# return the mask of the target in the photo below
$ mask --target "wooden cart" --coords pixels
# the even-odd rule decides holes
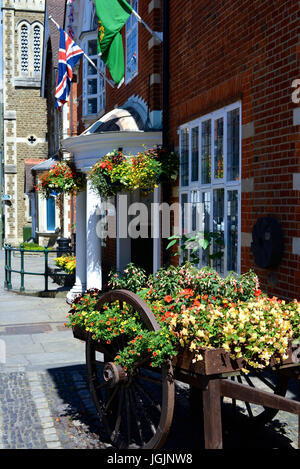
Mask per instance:
[[[122,335],[115,338],[110,344],[92,339],[90,334],[74,326],[74,337],[86,341],[86,361],[89,385],[92,397],[101,421],[114,447],[119,449],[132,448],[154,449],[159,448],[164,444],[172,422],[175,398],[175,380],[189,384],[194,392],[202,393],[205,445],[206,449],[222,449],[222,428],[221,405],[223,399],[229,398],[232,406],[236,407],[236,401],[243,401],[249,417],[252,421],[262,424],[270,421],[280,410],[297,414],[300,423],[300,402],[285,398],[290,377],[298,378],[300,371],[299,359],[296,346],[289,348],[288,359],[279,365],[274,361],[269,368],[269,377],[259,371],[255,377],[244,375],[241,371],[243,361],[233,361],[224,349],[205,349],[203,361],[192,363],[193,353],[187,352],[177,356],[172,360],[167,360],[160,369],[153,369],[149,366],[150,357],[141,361],[132,373],[126,373],[121,366],[114,364],[116,354],[127,345],[126,340]],[[146,303],[133,293],[126,290],[113,290],[102,295],[95,308],[101,312],[103,305],[118,300],[121,304],[126,303],[138,312],[147,329],[157,331],[160,327],[154,315]]]

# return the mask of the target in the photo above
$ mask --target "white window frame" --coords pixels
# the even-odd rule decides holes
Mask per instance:
[[[99,73],[95,69],[95,74],[91,75],[88,75],[88,67],[89,63],[85,57],[83,57],[83,117],[93,117],[97,116],[104,111],[106,104],[106,83],[104,77],[101,77]],[[85,52],[93,61],[97,61],[97,65],[98,69],[102,71],[105,77],[105,65],[98,54],[92,56],[88,54],[88,45],[89,41],[97,41],[97,36],[95,31],[93,31],[93,34],[88,36],[84,39],[83,48]],[[97,79],[97,93],[92,95],[88,93],[88,79]],[[96,113],[88,113],[88,99],[92,99],[97,98],[97,109]]]
[[[213,232],[213,191],[216,189],[224,189],[224,239],[225,247],[223,259],[224,261],[224,275],[228,275],[227,264],[227,246],[228,222],[227,218],[228,212],[228,192],[232,190],[236,190],[238,195],[238,235],[237,258],[237,273],[241,273],[241,183],[242,141],[241,137],[242,127],[242,115],[241,102],[239,101],[198,118],[179,127],[178,131],[179,137],[179,150],[181,155],[182,146],[181,137],[181,131],[185,129],[189,129],[189,137],[188,186],[182,186],[181,181],[182,173],[180,164],[179,181],[179,199],[181,204],[181,198],[183,194],[187,194],[187,203],[191,204],[191,197],[192,191],[198,190],[202,194],[206,192],[210,192],[210,231]],[[227,181],[227,113],[239,108],[239,177],[238,181]],[[202,140],[201,123],[211,119],[211,182],[208,184],[202,184],[202,171],[201,148]],[[214,143],[214,121],[223,117],[223,126],[223,179],[215,178],[214,169],[215,154]],[[198,148],[199,152],[198,159],[198,181],[191,181],[192,170],[192,129],[196,127],[199,129],[198,136]],[[187,232],[192,233],[192,220],[190,216],[187,217]],[[182,224],[180,221],[180,231]],[[202,267],[200,262],[199,267]]]
[[[139,65],[138,60],[138,28],[139,28],[137,19],[132,13],[126,23],[125,32],[125,84],[127,84],[134,78],[138,75],[138,69]],[[133,73],[129,73],[127,69],[128,69],[128,41],[135,29],[136,31],[136,42],[135,46],[136,50],[135,55],[136,53],[136,69]],[[130,0],[128,3],[132,6],[138,14],[138,0]]]

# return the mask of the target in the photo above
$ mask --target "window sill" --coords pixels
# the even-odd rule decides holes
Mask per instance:
[[[15,81],[15,87],[20,87],[25,88],[23,87],[32,88],[37,88],[41,87],[41,80],[40,76],[38,77],[19,77],[15,78],[14,83]]]
[[[102,110],[98,112],[99,113],[83,115],[82,117],[82,121],[85,122],[96,122],[94,121],[102,117],[105,113],[105,109]]]

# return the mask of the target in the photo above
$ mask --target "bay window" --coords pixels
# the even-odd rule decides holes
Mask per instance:
[[[240,103],[235,103],[184,125],[179,128],[180,144],[180,201],[182,208],[182,233],[194,233],[198,231],[205,231],[219,234],[224,243],[225,249],[213,241],[210,253],[215,254],[223,250],[223,256],[212,260],[212,265],[221,275],[225,275],[230,271],[240,272],[240,215],[241,183],[240,179],[241,169],[241,108]],[[199,254],[200,262],[199,267],[208,265],[208,251],[201,250]]]

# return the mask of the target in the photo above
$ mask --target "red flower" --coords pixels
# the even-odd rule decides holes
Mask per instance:
[[[171,295],[168,295],[164,297],[164,301],[167,303],[171,303],[169,302],[173,301],[173,299]]]
[[[183,289],[180,294],[186,298],[188,298],[194,295],[194,291],[191,289]]]

